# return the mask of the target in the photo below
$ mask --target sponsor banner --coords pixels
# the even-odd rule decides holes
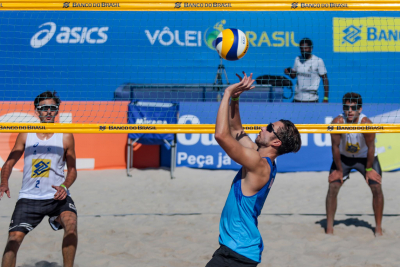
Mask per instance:
[[[352,1],[346,2],[341,1],[328,3],[324,2],[320,3],[311,2],[311,3],[306,2],[260,3],[252,3],[248,1],[220,2],[197,2],[193,1],[189,2],[181,2],[165,1],[157,3],[118,2],[100,2],[96,3],[78,2],[65,2],[55,1],[55,3],[35,2],[34,6],[16,2],[10,2],[0,3],[0,8],[7,10],[64,10],[62,11],[71,10],[104,11],[111,11],[115,10],[124,11],[174,11],[178,10],[185,11],[270,11],[287,11],[292,10],[298,7],[301,10],[314,9],[327,11],[340,9],[353,10],[369,10],[373,11],[380,10],[399,10],[400,6],[390,2],[381,1],[366,4]]]
[[[240,103],[240,111],[243,124],[266,124],[282,119],[292,120],[296,124],[308,124],[313,123],[330,124],[332,120],[342,112],[342,106],[338,104],[300,104],[278,103],[269,104],[259,103]],[[238,170],[241,166],[234,162],[220,147],[216,141],[213,134],[177,134],[177,166],[183,166],[195,168],[216,169],[229,169]],[[277,159],[278,172],[307,171],[328,171],[332,162],[331,139],[330,134],[305,134],[301,134],[302,144],[301,150],[295,154],[288,154],[281,156]],[[178,123],[195,124],[201,124],[215,123],[219,103],[180,103],[180,118]],[[391,170],[400,166],[400,153],[392,148],[400,148],[400,139],[394,133],[391,142],[386,142],[384,137],[388,134],[377,134],[376,150],[379,154],[381,166],[386,170]],[[385,105],[379,104],[363,104],[363,112],[375,123],[399,123],[400,119],[396,115],[400,110],[400,104]],[[340,126],[339,132],[345,128],[361,128],[365,129],[370,126],[353,125]],[[254,141],[258,134],[249,134],[250,138]],[[270,109],[274,111],[266,113],[261,110]],[[315,120],[314,114],[318,114],[319,121]],[[331,129],[332,125],[326,125],[327,129]],[[207,115],[202,111],[207,109]],[[264,116],[269,113],[269,117]]]
[[[363,125],[351,126],[341,126],[335,125],[337,126],[331,125],[329,126],[327,126],[327,131],[334,133],[336,133],[342,131],[352,131],[369,132],[367,131],[378,132],[383,131],[386,129],[385,126],[373,125],[369,125],[361,126]]]
[[[351,9],[352,5],[348,3],[344,2],[333,2],[329,3],[323,2],[320,3],[316,2],[293,2],[291,5],[291,9],[300,10],[347,10]]]
[[[3,101],[30,101],[45,89],[56,89],[64,100],[77,101],[113,101],[115,88],[125,83],[146,84],[169,84],[173,83],[210,84],[214,83],[220,59],[214,48],[216,38],[223,29],[234,28],[242,30],[248,38],[249,48],[246,56],[235,62],[223,61],[230,82],[238,80],[234,73],[252,72],[255,77],[263,75],[284,75],[284,68],[293,66],[294,60],[300,53],[298,45],[301,38],[308,37],[313,41],[313,54],[323,59],[327,69],[330,85],[329,102],[340,102],[344,92],[353,91],[361,94],[365,103],[400,103],[400,90],[396,90],[390,77],[396,77],[396,64],[387,64],[395,58],[389,53],[371,53],[363,54],[357,52],[397,52],[400,40],[398,27],[400,18],[397,12],[371,12],[357,11],[349,13],[311,11],[303,12],[135,12],[135,17],[129,12],[73,12],[73,2],[66,2],[70,6],[64,9],[72,12],[53,12],[54,16],[46,16],[48,11],[0,12],[0,16],[10,22],[1,24],[0,35],[8,41],[0,43],[0,49],[6,57],[18,60],[18,71],[15,62],[7,61],[1,65],[0,88]],[[301,10],[302,2],[284,3],[296,10]],[[188,95],[188,101],[201,101],[194,95]],[[177,11],[184,8],[184,2],[169,3],[169,5],[181,4]],[[318,95],[323,99],[323,87],[321,82]],[[156,102],[157,95],[149,92],[148,96]],[[19,94],[12,87],[17,85]]]
[[[351,18],[333,18],[333,44],[335,52],[351,52],[349,53],[358,52],[400,52],[400,18],[392,17],[355,17]]]
[[[127,138],[126,134],[117,135],[113,134],[74,134],[76,154],[77,156],[77,169],[100,169],[125,168],[126,164],[125,158]],[[55,123],[87,123],[89,116],[94,123],[126,123],[128,107],[129,102],[125,101],[113,102],[109,102],[105,101],[101,102],[92,101],[84,102],[75,102],[63,101],[60,106],[60,110]],[[37,126],[29,126],[45,129],[46,125],[40,124],[34,110],[33,102],[15,102],[5,101],[0,103],[0,122],[14,122],[37,123]],[[15,143],[18,133],[0,133],[0,167],[3,165]],[[24,161],[22,157],[16,164],[15,169],[22,171]]]

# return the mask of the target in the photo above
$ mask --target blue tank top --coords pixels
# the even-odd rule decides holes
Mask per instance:
[[[275,164],[272,164],[270,158],[266,158],[271,168],[271,171],[269,180],[259,192],[252,196],[244,196],[241,189],[242,174],[242,170],[241,168],[235,177],[223,210],[221,216],[219,229],[220,233],[219,238],[219,243],[228,247],[237,253],[257,262],[261,262],[261,255],[264,247],[261,235],[258,229],[258,222],[257,218],[260,214],[271,187],[274,181],[277,169]]]

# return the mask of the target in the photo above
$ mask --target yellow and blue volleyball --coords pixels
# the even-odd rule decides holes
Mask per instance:
[[[222,58],[227,60],[234,61],[239,59],[243,57],[246,53],[248,49],[248,41],[246,35],[240,30],[231,28],[223,30],[218,36],[215,43],[215,47],[218,53]]]

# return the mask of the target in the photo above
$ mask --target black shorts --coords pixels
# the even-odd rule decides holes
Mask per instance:
[[[27,199],[23,198],[18,200],[14,211],[12,217],[9,229],[9,232],[17,231],[22,232],[26,234],[33,230],[43,219],[46,215],[49,216],[49,223],[52,229],[56,231],[62,229],[62,226],[54,220],[64,211],[69,211],[73,212],[77,215],[77,210],[71,197],[67,196],[65,200],[56,200],[52,199],[44,200],[39,200]]]
[[[208,263],[205,267],[254,267],[258,265],[258,262],[252,260],[235,252],[229,248],[223,245],[221,245],[219,249],[217,249],[213,255],[213,257]]]
[[[350,173],[352,169],[354,169],[360,172],[364,177],[365,179],[366,173],[366,168],[367,158],[352,158],[341,155],[341,161],[343,172],[343,181],[345,181],[350,178]],[[377,157],[375,157],[373,163],[372,167],[378,174],[382,176],[382,171]],[[333,162],[331,166],[330,173],[337,169],[335,162]],[[369,180],[369,185],[374,184],[379,184],[379,183],[373,180]],[[338,180],[334,182],[341,182]]]

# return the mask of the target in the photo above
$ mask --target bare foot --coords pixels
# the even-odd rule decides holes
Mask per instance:
[[[382,228],[380,227],[376,227],[375,230],[375,236],[382,236],[383,234]]]

